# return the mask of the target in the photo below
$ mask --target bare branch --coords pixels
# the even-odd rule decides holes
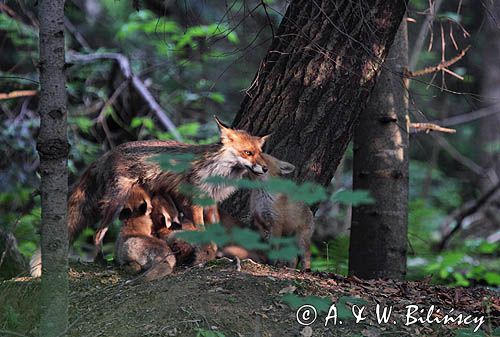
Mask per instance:
[[[411,71],[407,69],[405,70],[404,75],[407,77],[415,77],[422,76],[437,72],[443,70],[449,70],[445,68],[447,68],[462,59],[471,46],[469,45],[457,55],[451,59],[447,61],[442,62],[435,66],[429,67],[416,71]],[[463,78],[457,74],[453,73],[454,75],[459,76],[463,81]]]
[[[39,92],[36,90],[17,90],[19,91],[14,91],[7,93],[0,93],[0,100],[12,99],[14,98],[30,96],[34,96]]]
[[[417,64],[417,62],[425,41],[430,31],[432,34],[432,25],[437,12],[438,12],[444,0],[436,0],[429,8],[429,12],[424,22],[423,22],[413,49],[411,55],[409,62],[409,69],[414,69]],[[432,43],[429,44],[432,45]]]
[[[451,215],[447,218],[442,226],[447,233],[444,234],[443,238],[437,247],[440,251],[444,249],[453,235],[460,230],[464,219],[469,216],[477,212],[492,199],[497,193],[500,189],[500,181],[498,183],[473,202],[465,204],[451,213]],[[451,230],[450,227],[454,223],[456,224]]]
[[[172,133],[175,139],[182,142],[182,138],[176,127],[156,100],[146,86],[140,79],[139,77],[133,74],[129,59],[121,53],[105,53],[83,54],[72,52],[67,52],[67,58],[68,62],[79,62],[86,63],[95,61],[101,59],[108,59],[115,60],[118,64],[123,75],[126,79],[130,80],[133,86],[141,96],[148,104],[150,108],[156,115],[167,130]]]
[[[428,133],[431,131],[436,131],[445,133],[449,133],[451,134],[456,133],[456,130],[442,127],[436,124],[430,123],[410,123],[410,133],[414,133],[423,132]]]

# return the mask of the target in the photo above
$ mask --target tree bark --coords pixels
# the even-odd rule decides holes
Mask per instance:
[[[361,114],[359,124],[354,133],[353,184],[353,190],[361,189],[368,190],[376,203],[361,205],[353,208],[351,227],[349,269],[350,274],[362,278],[380,278],[403,279],[406,273],[406,266],[409,174],[408,169],[408,98],[402,74],[408,63],[407,22],[403,19],[383,70],[376,85],[368,106]]]
[[[0,280],[4,279],[8,279],[25,274],[28,270],[28,266],[27,262],[25,258],[19,251],[17,247],[17,241],[13,234],[7,231],[0,228]]]
[[[392,42],[406,7],[406,0],[368,0],[360,3],[340,0],[293,0],[290,4],[267,54],[252,84],[248,90],[241,107],[233,123],[234,127],[244,129],[255,135],[272,134],[267,145],[268,152],[279,158],[293,163],[297,168],[294,174],[296,181],[312,180],[323,185],[329,184],[352,136],[353,128],[359,113],[365,105],[374,84],[376,75]],[[234,215],[243,215],[241,194],[223,206]]]
[[[65,76],[64,70],[65,62],[64,35],[64,0],[40,0],[39,5],[39,53],[40,85],[41,89],[39,110],[41,120],[37,144],[37,149],[40,156],[42,227],[41,226],[42,274],[40,304],[41,319],[39,332],[41,336],[59,336],[66,331],[68,319],[68,286],[67,269],[68,243],[66,210],[67,206],[68,183],[67,162],[69,146],[67,139],[67,118]]]

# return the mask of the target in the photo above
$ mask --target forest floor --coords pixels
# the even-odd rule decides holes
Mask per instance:
[[[306,273],[261,265],[246,261],[242,262],[241,272],[233,264],[224,259],[205,266],[180,270],[162,280],[131,285],[126,282],[131,277],[112,267],[106,268],[92,264],[72,263],[70,273],[70,321],[69,336],[195,336],[206,337],[261,336],[265,337],[300,336],[488,336],[496,335],[500,321],[500,300],[497,292],[481,288],[451,288],[440,286],[432,286],[425,282],[363,281],[353,277],[348,278],[328,273]],[[18,278],[0,283],[0,336],[11,336],[9,332],[30,336],[36,335],[37,303],[40,281],[29,278]],[[432,319],[443,318],[444,314],[470,316],[469,324],[417,323],[406,325],[408,306],[417,304],[419,313],[411,314],[424,320],[433,304],[436,310],[428,315]],[[316,305],[318,313],[315,323],[308,327],[301,326],[297,321],[295,308],[305,303]],[[393,309],[389,322],[379,324],[376,319],[376,304]],[[354,302],[360,307],[367,306],[361,314],[367,318],[357,323],[350,313]],[[332,318],[325,324],[331,302],[336,305],[337,321]],[[485,318],[477,334],[470,332],[480,324],[479,317]],[[302,312],[299,317],[306,319]]]

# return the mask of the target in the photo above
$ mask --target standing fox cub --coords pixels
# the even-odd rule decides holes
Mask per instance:
[[[152,202],[148,194],[140,186],[134,185],[129,194],[128,199],[121,212],[119,218],[123,221],[116,243],[115,254],[115,258],[119,265],[123,266],[130,271],[134,273],[144,271],[143,276],[145,280],[150,281],[164,277],[172,272],[176,262],[175,256],[166,242],[153,236],[153,223],[151,215],[152,209]],[[160,207],[153,210],[161,212]]]
[[[311,254],[310,250],[311,238],[313,231],[313,215],[308,206],[303,203],[299,202],[290,201],[286,195],[282,194],[274,194],[262,189],[256,189],[251,191],[250,204],[250,213],[254,224],[259,230],[262,236],[266,239],[270,236],[278,237],[285,236],[296,236],[297,240],[298,246],[302,251],[301,260],[303,270],[310,270],[311,264]],[[279,176],[293,172],[295,168],[292,164],[280,160],[267,154],[263,154],[269,170],[265,175],[253,176],[254,179],[267,180],[269,176]],[[291,267],[296,267],[296,261]]]
[[[256,175],[264,174],[267,170],[262,154],[262,147],[268,136],[260,137],[253,136],[242,130],[235,130],[226,126],[216,118],[220,133],[220,143],[205,145],[191,145],[173,141],[138,141],[125,143],[109,151],[91,165],[72,189],[68,201],[68,239],[72,243],[85,227],[93,227],[97,229],[94,241],[95,246],[99,247],[108,227],[120,212],[133,186],[138,185],[144,188],[149,195],[169,195],[179,203],[178,207],[197,225],[204,224],[203,208],[192,203],[189,197],[182,194],[181,185],[192,185],[216,202],[221,202],[230,196],[236,189],[231,186],[223,186],[206,183],[206,179],[215,176],[230,178],[239,178],[249,171]],[[181,173],[163,170],[152,158],[164,154],[184,154],[191,153],[197,156],[190,168]],[[40,253],[34,255],[30,263],[32,275],[37,276],[41,275]]]

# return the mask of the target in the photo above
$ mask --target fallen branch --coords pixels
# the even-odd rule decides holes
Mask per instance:
[[[445,128],[433,123],[410,123],[410,133],[416,133],[423,132],[428,133],[431,131],[436,131],[445,133],[449,133],[451,134],[456,133],[456,129]]]
[[[117,62],[124,77],[131,82],[133,86],[141,96],[148,104],[150,108],[156,115],[160,121],[169,132],[171,132],[175,139],[182,142],[182,138],[176,127],[155,99],[146,86],[140,79],[139,77],[133,74],[129,59],[121,53],[105,53],[83,54],[72,52],[67,52],[67,62],[76,62],[87,63],[102,59],[109,59]]]
[[[404,76],[408,78],[423,76],[441,71],[445,71],[454,76],[458,78],[463,80],[463,77],[453,72],[447,68],[452,65],[459,61],[466,53],[471,47],[470,44],[456,56],[448,61],[444,61],[434,66],[415,71],[411,71],[407,69],[404,69]]]
[[[30,96],[34,96],[39,92],[36,90],[17,90],[19,91],[14,91],[7,93],[0,93],[0,100],[12,99],[14,98]]]
[[[438,246],[438,250],[442,251],[447,245],[452,236],[461,229],[464,219],[469,216],[477,212],[493,198],[500,189],[500,181],[497,184],[473,202],[465,204],[459,208],[453,211],[449,217],[445,221],[442,226],[447,233],[444,234],[442,239]],[[449,229],[452,223],[456,222],[455,225],[450,231]]]

